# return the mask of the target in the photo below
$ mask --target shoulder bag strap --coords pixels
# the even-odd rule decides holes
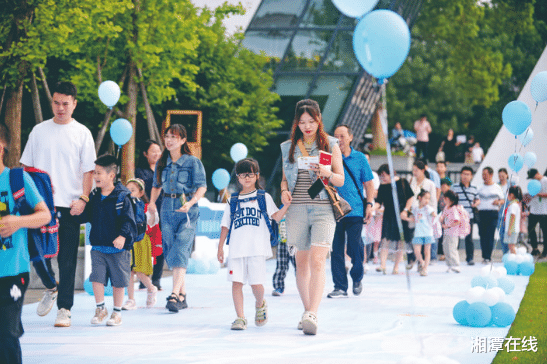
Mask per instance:
[[[473,202],[474,201],[471,201],[468,197],[467,192],[466,194],[465,187],[462,185],[464,184],[460,184],[462,190],[465,196],[466,200],[470,203],[470,207],[473,207],[471,206]]]
[[[343,161],[343,165],[345,169],[346,170],[347,170],[357,189],[362,201],[363,201],[363,206],[365,203],[365,199],[363,194],[362,193],[362,188],[359,188],[359,186],[353,174],[349,168],[344,160]]]
[[[303,139],[299,139],[297,143],[298,146],[303,156],[308,157],[309,155],[309,154],[305,148],[303,143],[302,140]]]

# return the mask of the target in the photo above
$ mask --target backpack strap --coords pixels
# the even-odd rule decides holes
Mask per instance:
[[[10,187],[15,203],[13,209],[12,214],[16,214],[17,212],[21,213],[22,207],[25,202],[26,202],[25,193],[23,174],[23,168],[14,168],[9,170],[9,175]]]
[[[230,214],[231,220],[229,229],[226,241],[226,245],[229,245],[229,241],[232,229],[233,223],[235,219],[235,213],[239,204],[239,198],[238,200],[239,192],[236,192],[231,194],[230,201]]]
[[[264,217],[266,221],[266,224],[271,235],[273,231],[268,213],[267,212],[266,202],[265,197],[265,192],[266,191],[258,189],[260,190],[257,190],[257,200],[259,207],[259,209]]]

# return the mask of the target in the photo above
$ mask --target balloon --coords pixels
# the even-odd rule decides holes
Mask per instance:
[[[527,258],[525,261],[533,262],[534,261],[534,257],[529,253],[527,253],[523,256],[525,256],[525,258]]]
[[[373,9],[377,5],[378,0],[358,0],[360,1],[352,0],[332,0],[333,3],[341,13],[349,17],[354,18],[359,18],[367,13]]]
[[[196,260],[195,263],[195,274],[207,274],[209,270],[209,263],[202,260]]]
[[[489,306],[493,306],[497,303],[498,303],[500,298],[499,297],[498,292],[492,289],[487,289],[483,294],[480,301],[485,303]]]
[[[524,255],[528,254],[527,253],[527,248],[523,246],[516,248],[517,252],[517,254]]]
[[[502,117],[503,123],[508,130],[514,135],[519,135],[523,133],[530,125],[532,120],[532,116],[531,112],[529,108],[525,103],[521,101],[516,100],[508,103],[504,108],[502,113]]]
[[[456,321],[460,324],[463,325],[467,325],[467,321],[466,317],[468,306],[469,308],[469,304],[466,300],[462,300],[455,305],[453,309],[453,316]]]
[[[495,278],[492,276],[487,276],[489,277],[485,277],[485,281],[486,285],[485,288],[488,289],[495,287],[497,287],[497,278]]]
[[[526,261],[519,264],[519,273],[524,276],[529,276],[534,272],[535,268],[534,263]]]
[[[227,170],[220,168],[216,170],[215,170],[212,175],[212,181],[214,186],[219,190],[221,190],[227,187],[230,181],[230,174]]]
[[[471,286],[474,287],[480,286],[481,287],[485,288],[487,283],[485,277],[481,276],[474,276],[471,282]]]
[[[94,295],[92,281],[91,283],[88,277],[84,282],[84,289],[88,294],[93,296]],[[104,295],[107,296],[112,296],[113,294],[113,289],[110,281],[109,279],[107,286],[105,286]]]
[[[531,83],[531,93],[534,100],[539,103],[547,100],[547,71],[543,71],[535,75]]]
[[[239,161],[247,157],[248,152],[247,147],[242,143],[236,143],[231,147],[230,152],[231,157],[236,163]]]
[[[507,256],[507,261],[516,261],[516,256],[518,255],[510,253]]]
[[[476,327],[485,327],[490,323],[492,315],[491,312],[490,307],[486,304],[482,302],[477,302],[469,305],[466,315],[466,319],[469,326]]]
[[[110,132],[111,138],[117,146],[121,146],[127,143],[130,139],[132,135],[133,131],[132,125],[128,120],[124,119],[116,119],[112,124],[110,128]]]
[[[496,268],[496,273],[497,271],[496,278],[498,279],[506,276],[507,275],[507,271],[503,266],[502,268],[501,266]]]
[[[528,168],[532,168],[535,163],[536,163],[537,157],[535,153],[533,152],[527,152],[524,157],[524,162],[527,166]]]
[[[483,287],[477,286],[470,289],[466,292],[466,301],[470,304],[474,303],[479,302],[485,290]]]
[[[408,54],[410,47],[410,32],[407,24],[401,16],[394,12],[389,10],[375,10],[365,15],[359,22],[354,31],[353,40],[353,47],[355,55],[359,62],[366,71],[373,76],[379,79],[389,78],[402,66]]]
[[[495,305],[491,307],[491,323],[496,326],[505,327],[509,325],[514,321],[515,317],[515,312],[513,308],[508,304],[504,302],[500,302]]]
[[[504,266],[505,266],[508,275],[514,275],[518,274],[518,268],[519,266],[517,262],[515,261],[507,261]]]
[[[491,289],[494,293],[495,291],[498,296],[498,302],[501,302],[505,300],[505,296],[506,296],[505,292],[502,288],[498,287],[495,287]]]
[[[209,267],[208,274],[216,274],[220,269],[220,263],[215,259],[211,259],[209,263],[210,263]]]
[[[539,193],[541,189],[541,184],[538,180],[534,179],[529,181],[527,186],[528,192],[532,197]]]
[[[481,268],[481,275],[484,277],[486,277],[490,275],[491,271],[493,268],[489,265],[488,265]]]
[[[520,140],[522,145],[526,147],[531,141],[532,140],[534,135],[533,131],[530,126],[526,131],[518,136],[519,140]]]
[[[510,294],[514,290],[515,286],[514,282],[508,278],[507,277],[503,277],[498,279],[498,287],[502,289],[505,293],[506,294]]]
[[[503,255],[502,257],[502,261],[504,264],[507,260],[508,262],[509,253],[507,253]]]
[[[117,103],[120,97],[120,89],[117,83],[109,80],[102,82],[98,89],[98,94],[101,101],[107,106],[111,108]]]
[[[518,172],[521,170],[524,164],[524,160],[522,156],[517,153],[513,153],[515,154],[511,154],[508,160],[508,165],[513,171]]]

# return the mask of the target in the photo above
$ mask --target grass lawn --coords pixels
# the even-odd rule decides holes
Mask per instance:
[[[519,345],[515,348],[522,349],[521,343],[524,336],[528,339],[531,335],[537,339],[537,352],[529,351],[522,351],[518,352],[511,349],[510,353],[504,345],[504,351],[499,351],[492,364],[519,363],[527,363],[538,364],[547,363],[547,263],[540,263],[535,265],[535,270],[534,274],[530,276],[530,280],[515,319],[508,333],[507,338],[518,338]]]

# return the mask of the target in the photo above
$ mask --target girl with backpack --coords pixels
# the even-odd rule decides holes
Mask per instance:
[[[266,279],[266,259],[272,256],[272,252],[270,240],[270,228],[266,219],[273,219],[280,222],[287,210],[289,205],[286,205],[279,211],[270,195],[266,193],[262,194],[259,182],[259,176],[260,172],[258,162],[253,159],[247,158],[238,162],[235,167],[239,190],[239,194],[233,194],[225,209],[221,223],[221,232],[217,257],[221,264],[224,260],[224,243],[229,244],[229,253],[227,261],[228,280],[232,282],[232,294],[237,317],[231,326],[231,330],[243,330],[247,328],[247,321],[244,314],[243,295],[242,288],[245,283],[250,283],[256,302],[255,325],[264,326],[268,322],[267,304],[264,298],[264,283]],[[237,199],[237,207],[232,215],[231,205],[235,202],[231,199]],[[258,201],[259,197],[265,199],[265,203]],[[261,205],[265,205],[267,211],[262,211]]]
[[[152,245],[150,235],[150,231],[158,226],[159,218],[158,214],[151,215],[147,210],[148,197],[145,192],[145,184],[143,179],[136,179],[131,179],[127,182],[126,186],[131,193],[131,197],[136,200],[136,208],[140,211],[136,211],[135,218],[145,215],[147,229],[142,239],[134,243],[132,251],[132,265],[130,283],[127,289],[128,293],[128,299],[122,307],[123,310],[135,310],[137,307],[134,295],[135,290],[134,283],[135,274],[141,283],[147,288],[147,296],[146,307],[149,308],[153,307],[157,301],[156,297],[158,289],[152,282],[149,276],[153,272],[152,257]],[[137,226],[140,224],[137,220]]]
[[[205,170],[202,163],[197,157],[193,156],[187,142],[187,133],[185,127],[179,124],[173,124],[167,128],[164,135],[165,149],[155,168],[153,186],[148,210],[152,215],[157,211],[156,202],[161,193],[163,197],[160,214],[162,233],[162,239],[164,258],[173,273],[173,291],[167,299],[166,308],[171,312],[176,313],[188,307],[186,296],[185,279],[188,263],[194,240],[199,212],[198,202],[204,195],[207,188]]]

